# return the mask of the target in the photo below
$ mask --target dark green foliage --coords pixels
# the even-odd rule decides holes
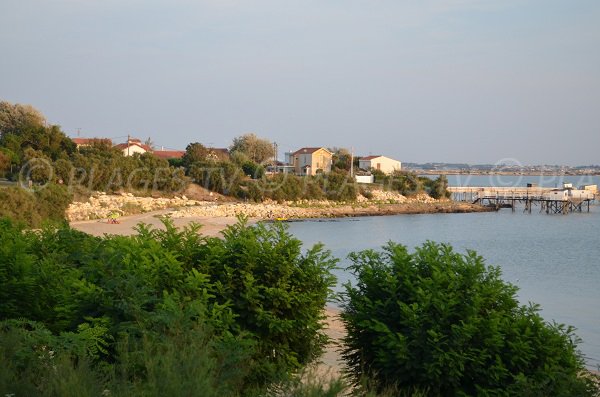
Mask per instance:
[[[425,183],[425,179],[429,180],[428,178],[420,177],[413,173],[402,171],[395,171],[390,175],[385,176],[383,182],[386,188],[393,191],[397,191],[404,195],[409,195],[418,193],[423,191],[423,184]]]
[[[283,379],[316,357],[324,341],[321,321],[323,308],[335,281],[329,272],[336,262],[318,246],[302,255],[300,242],[290,236],[282,225],[249,227],[242,221],[225,232],[223,239],[202,237],[195,225],[178,232],[169,220],[165,220],[165,230],[157,230],[141,225],[137,235],[129,237],[116,236],[94,237],[66,228],[26,231],[3,218],[0,222],[0,340],[10,337],[20,339],[18,351],[0,345],[0,358],[9,357],[9,366],[0,367],[0,380],[17,377],[24,386],[48,387],[37,360],[40,346],[46,346],[60,356],[61,369],[85,383],[110,384],[111,388],[130,387],[144,395],[179,395],[182,390],[198,387],[211,395],[245,393]],[[113,377],[116,385],[107,380],[95,381],[91,376]]]
[[[287,174],[276,174],[268,177],[264,177],[256,181],[247,181],[244,185],[249,193],[249,197],[255,201],[261,201],[265,199],[271,199],[279,202],[284,201],[294,201],[306,199],[313,200],[327,199],[337,201],[355,201],[358,191],[357,183],[346,173],[342,172],[333,172],[328,174],[319,174],[315,176],[309,176],[303,177]]]
[[[424,184],[425,189],[429,195],[433,198],[437,199],[444,198],[449,198],[451,193],[447,190],[448,186],[448,181],[446,175],[440,175],[437,179],[433,180],[428,178],[423,178]]]
[[[119,150],[111,147],[110,141],[99,139],[88,146],[77,149],[73,141],[63,133],[58,125],[45,126],[43,115],[29,106],[13,105],[7,102],[0,102],[0,129],[4,130],[0,135],[0,175],[28,184],[30,180],[35,184],[42,185],[49,183],[62,183],[73,189],[84,188],[91,190],[111,191],[128,190],[164,191],[171,192],[183,190],[188,182],[182,170],[172,166],[165,160],[159,159],[149,153],[127,157]]]
[[[257,344],[256,368],[253,374],[260,382],[264,382],[279,368],[287,371],[300,368],[320,355],[325,338],[321,333],[323,310],[336,279],[330,273],[336,262],[319,246],[314,247],[302,256],[300,241],[289,237],[282,223],[268,228],[262,225],[249,229],[241,222],[226,231],[223,239],[212,239],[198,265],[210,274],[211,284],[215,286],[216,303],[223,305],[230,303],[230,307],[237,316],[236,321],[239,327],[252,335]]]
[[[357,184],[351,176],[344,172],[332,172],[322,177],[322,187],[327,198],[331,200],[344,201],[352,201],[356,199],[358,192]]]
[[[66,187],[53,184],[49,184],[39,187],[36,186],[32,192],[20,187],[8,187],[0,189],[0,217],[8,217],[31,227],[39,227],[45,222],[59,222],[64,221],[65,216],[65,212],[72,199],[72,195]]]
[[[209,150],[205,146],[198,142],[194,142],[187,145],[185,153],[181,160],[182,165],[187,168],[190,168],[194,163],[199,162],[204,162],[208,160]]]
[[[245,175],[250,177],[253,179],[258,179],[263,177],[265,173],[265,170],[263,166],[259,164],[255,163],[251,161],[245,161],[241,166],[242,169]]]
[[[172,192],[182,191],[188,185],[188,180],[181,169],[170,166],[167,160],[160,159],[149,153],[145,153],[141,155],[125,156],[118,150],[100,145],[86,147],[82,147],[73,157],[70,163],[64,164],[53,164],[57,174],[56,179],[61,178],[68,186],[82,186],[90,190],[110,191],[129,190],[159,191]]]
[[[234,196],[238,195],[240,190],[241,182],[244,176],[242,169],[234,163],[227,161],[206,161],[204,162],[195,162],[188,170],[188,175],[197,183],[205,188],[222,194]]]
[[[344,355],[349,369],[356,377],[366,373],[374,378],[378,387],[397,386],[402,389],[428,388],[430,396],[583,396],[590,395],[589,385],[577,376],[583,368],[572,328],[544,322],[537,306],[519,306],[516,297],[517,287],[501,281],[499,268],[485,266],[483,259],[472,252],[462,255],[454,252],[450,246],[428,242],[411,255],[404,246],[389,243],[382,252],[366,251],[349,255],[354,264],[350,267],[357,277],[357,286],[346,285],[346,301],[342,317],[348,330]]]

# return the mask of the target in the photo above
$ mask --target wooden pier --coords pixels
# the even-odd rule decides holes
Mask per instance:
[[[529,187],[524,188],[506,187],[449,187],[448,190],[452,195],[452,199],[456,201],[464,201],[495,208],[497,210],[503,208],[511,208],[514,213],[518,204],[524,204],[524,208],[523,212],[531,213],[534,206],[539,206],[539,212],[545,212],[548,214],[567,214],[571,212],[583,212],[586,207],[588,213],[590,210],[590,205],[596,198],[593,193],[582,194],[577,197],[572,197],[567,194],[562,195],[558,194],[554,195],[551,193],[570,192],[566,190],[551,188]]]

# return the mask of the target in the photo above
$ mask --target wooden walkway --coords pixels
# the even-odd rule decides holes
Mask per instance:
[[[572,212],[582,212],[586,207],[588,213],[590,210],[590,204],[595,198],[594,194],[589,198],[579,198],[569,197],[549,198],[547,194],[556,188],[524,187],[526,188],[510,187],[449,187],[448,190],[452,195],[452,199],[456,201],[464,201],[489,207],[493,207],[497,210],[501,208],[511,208],[514,213],[518,204],[524,204],[524,208],[523,212],[527,212],[531,213],[534,206],[539,206],[539,212],[545,212],[548,214],[566,214]]]

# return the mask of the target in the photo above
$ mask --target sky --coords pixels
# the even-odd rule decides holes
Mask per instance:
[[[301,0],[1,0],[0,5],[0,100],[34,105],[70,136],[107,137],[122,143],[128,134],[167,148],[183,149],[192,141],[215,147],[228,147],[234,137],[251,132],[278,143],[280,152],[315,146],[352,148],[356,155],[381,154],[406,162],[514,163],[519,164],[600,164],[600,0]]]

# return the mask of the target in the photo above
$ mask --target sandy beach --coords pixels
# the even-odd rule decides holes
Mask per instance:
[[[147,213],[120,217],[117,224],[108,223],[106,219],[102,219],[70,222],[72,228],[76,229],[95,236],[102,236],[106,234],[125,235],[132,235],[136,233],[135,228],[139,223],[144,223],[158,229],[165,229],[160,218],[169,214],[172,210],[160,210]],[[233,217],[192,216],[187,218],[174,218],[173,221],[176,227],[181,228],[194,222],[201,225],[201,234],[212,237],[216,237],[220,236],[220,232],[228,226],[237,222],[237,218]],[[249,223],[256,223],[259,219],[250,219]]]

